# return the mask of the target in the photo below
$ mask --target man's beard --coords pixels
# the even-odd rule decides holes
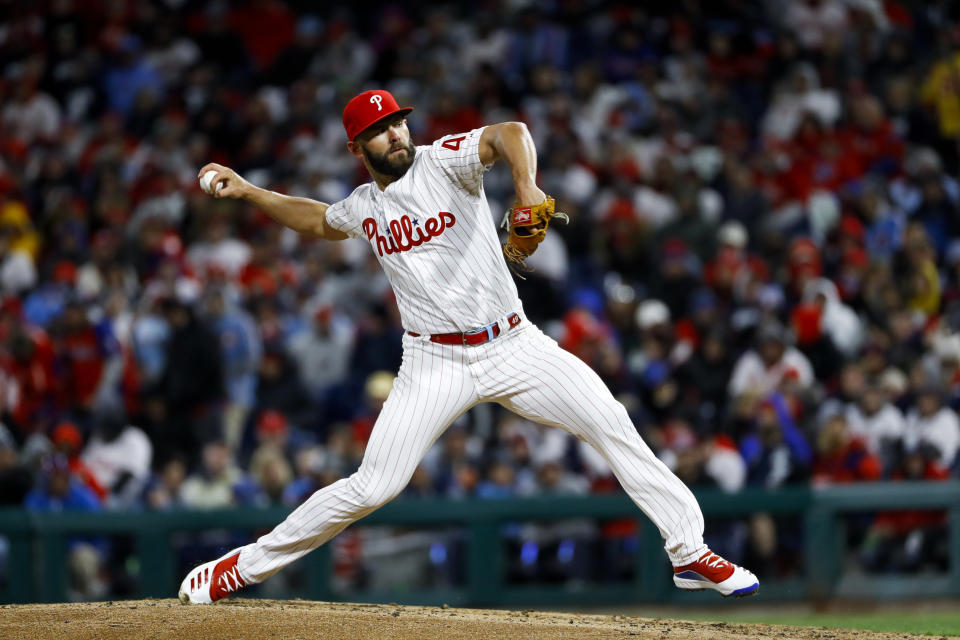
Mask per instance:
[[[395,146],[382,155],[376,155],[368,151],[366,147],[361,144],[361,149],[372,169],[378,173],[398,179],[403,177],[414,161],[415,153],[415,147],[411,139],[406,145],[401,145]],[[398,149],[405,149],[407,153],[405,156],[392,157],[391,154]]]

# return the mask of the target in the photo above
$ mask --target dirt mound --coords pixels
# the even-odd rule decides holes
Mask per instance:
[[[625,638],[698,640],[791,639],[844,639],[869,640],[905,637],[901,634],[886,634],[873,632],[653,619],[618,615],[608,616],[520,611],[505,611],[310,602],[231,599],[211,606],[184,606],[172,599],[53,605],[7,605],[0,607],[0,638],[7,640],[49,640],[97,639],[109,640],[201,638],[205,640],[262,640],[272,638],[312,640],[426,639],[449,640],[484,639],[617,640]]]

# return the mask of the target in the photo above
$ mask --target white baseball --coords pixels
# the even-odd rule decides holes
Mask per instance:
[[[212,182],[217,173],[215,170],[210,170],[201,177],[200,182],[202,190],[208,194],[213,194]],[[223,186],[223,182],[221,181],[217,183],[216,187],[217,193]]]

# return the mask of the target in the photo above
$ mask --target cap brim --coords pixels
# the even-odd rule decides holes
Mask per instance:
[[[392,117],[398,114],[405,116],[413,111],[413,107],[404,107],[406,108],[401,108],[393,112],[389,113],[374,121],[368,125],[354,136],[354,140],[368,130],[384,120]]]

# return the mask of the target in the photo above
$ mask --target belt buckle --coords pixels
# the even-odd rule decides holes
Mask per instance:
[[[463,346],[468,346],[467,336],[477,335],[482,333],[486,333],[487,338],[484,342],[492,341],[496,337],[494,334],[493,327],[499,323],[495,322],[468,332],[461,333],[461,341]]]

